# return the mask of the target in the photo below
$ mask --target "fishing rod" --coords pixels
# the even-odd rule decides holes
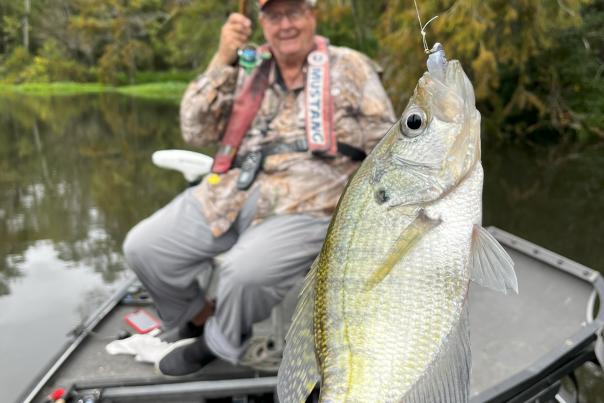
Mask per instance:
[[[239,0],[239,13],[245,16],[247,16],[247,0]]]

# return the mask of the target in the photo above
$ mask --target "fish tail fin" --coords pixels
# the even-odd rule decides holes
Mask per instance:
[[[443,343],[443,348],[422,376],[412,387],[402,400],[403,403],[444,402],[451,403],[464,403],[468,402],[471,365],[470,337],[469,332],[469,319],[467,302],[461,312],[460,320]]]
[[[514,262],[505,250],[493,236],[485,229],[478,225],[474,225],[472,236],[472,242],[470,260],[470,271],[471,279],[478,284],[506,294],[510,291],[518,292],[518,284],[514,268]]]
[[[286,343],[281,364],[278,373],[277,391],[280,402],[285,403],[305,402],[320,378],[314,344],[313,319],[317,265],[316,260],[305,280],[293,318],[292,323],[286,337]]]

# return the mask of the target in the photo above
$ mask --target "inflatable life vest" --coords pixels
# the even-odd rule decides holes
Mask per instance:
[[[305,115],[306,137],[309,152],[324,157],[335,157],[338,151],[338,145],[333,128],[333,102],[330,91],[330,68],[328,52],[328,40],[320,36],[315,36],[315,49],[307,56],[308,66],[305,90]],[[236,94],[231,115],[212,167],[212,173],[225,173],[231,168],[239,146],[245,134],[249,129],[259,110],[265,93],[268,87],[269,73],[273,60],[269,59],[262,62],[258,68],[245,79],[240,91]],[[267,45],[263,45],[258,51],[270,51]]]

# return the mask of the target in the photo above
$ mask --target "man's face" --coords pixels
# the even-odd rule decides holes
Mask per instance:
[[[274,0],[263,9],[260,18],[260,22],[266,39],[278,59],[297,57],[304,58],[311,51],[314,44],[313,40],[316,26],[316,20],[314,10],[307,5],[304,1],[298,0]]]

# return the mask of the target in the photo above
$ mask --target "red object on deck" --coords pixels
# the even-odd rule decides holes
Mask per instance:
[[[124,320],[138,332],[138,333],[143,334],[147,333],[161,326],[161,322],[156,318],[142,308],[137,310],[129,313],[124,316]]]
[[[55,401],[65,396],[65,389],[63,388],[56,388],[49,396],[49,398],[53,400],[51,401]]]

